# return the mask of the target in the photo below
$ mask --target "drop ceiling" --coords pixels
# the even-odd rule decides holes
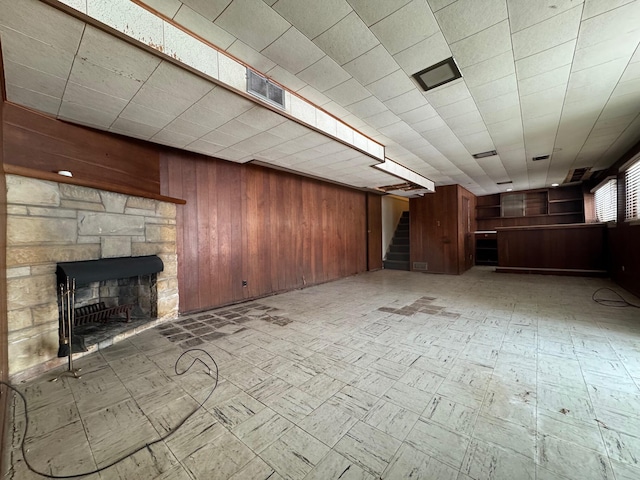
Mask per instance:
[[[586,167],[606,169],[640,138],[640,1],[610,0],[454,0],[145,0],[144,4],[166,19],[253,68],[384,146],[385,156],[440,185],[458,183],[479,195],[506,190],[504,182],[516,190],[543,187],[563,182],[570,170]],[[70,121],[239,162],[254,160],[360,187],[398,184],[398,179],[372,166],[380,162],[375,158],[230,91],[181,67],[178,62],[137,47],[96,27],[90,19],[77,18],[36,0],[0,0],[0,27],[8,100]],[[453,55],[463,77],[426,93],[410,78],[418,72]],[[65,0],[67,4],[82,11],[100,0]],[[471,154],[496,150],[496,155],[475,160]],[[551,155],[549,160],[532,162],[533,156]],[[131,2],[132,16],[141,7]]]

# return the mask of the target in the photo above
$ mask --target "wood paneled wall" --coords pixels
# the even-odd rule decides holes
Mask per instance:
[[[5,103],[3,120],[5,161],[8,164],[49,172],[64,170],[72,171],[75,179],[96,181],[100,180],[128,188],[156,194],[160,193],[159,162],[160,147],[153,144],[70,124],[10,103]]]
[[[162,194],[186,199],[188,204],[178,208],[178,237],[180,308],[181,312],[190,312],[323,282],[366,271],[367,267],[367,193],[253,165],[241,165],[183,152],[166,150],[161,156]]]
[[[427,271],[437,273],[461,274],[473,265],[473,233],[476,229],[475,224],[475,195],[458,185],[436,187],[436,192],[432,194],[426,194],[422,197],[410,199],[410,253],[411,265],[415,262],[427,262]],[[464,202],[468,202],[469,215],[463,215]]]
[[[367,270],[372,271],[381,269],[383,265],[382,250],[382,196],[374,193],[367,193]]]
[[[564,270],[582,270],[586,272],[606,272],[605,250],[606,240],[606,226],[602,224],[578,224],[574,225],[561,225],[530,227],[514,227],[497,229],[499,267]]]

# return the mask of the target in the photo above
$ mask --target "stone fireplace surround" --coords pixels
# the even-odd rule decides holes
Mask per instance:
[[[176,205],[171,203],[63,183],[47,181],[14,175],[7,175],[7,287],[9,343],[9,373],[12,379],[25,379],[67,362],[58,358],[58,302],[56,272],[56,263],[131,256],[158,255],[164,263],[164,271],[157,274],[157,318],[111,339],[112,343],[164,321],[178,317],[178,293],[176,239]],[[90,352],[98,347],[92,346]]]

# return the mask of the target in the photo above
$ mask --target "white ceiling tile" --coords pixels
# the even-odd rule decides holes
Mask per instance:
[[[346,72],[329,56],[325,55],[320,60],[297,74],[296,76],[321,92],[323,92],[349,79],[350,75]]]
[[[0,25],[18,32],[52,46],[56,49],[76,53],[84,27],[84,23],[56,9],[41,2],[25,0],[21,1],[3,1],[0,10]],[[33,22],[34,18],[46,18],[46,22]]]
[[[258,152],[272,148],[280,144],[284,143],[283,139],[267,132],[263,132],[254,136],[244,140],[234,145],[233,148],[246,153],[255,155]]]
[[[446,84],[424,93],[423,94],[430,104],[436,108],[442,107],[451,104],[467,99],[471,96],[467,87],[463,80],[457,80],[450,83]]]
[[[428,0],[428,2],[433,12],[434,11],[435,12],[457,1],[458,0]]]
[[[280,0],[274,3],[273,8],[308,38],[313,39],[334,25],[352,11],[348,4],[343,0],[324,0],[321,2],[314,0]]]
[[[132,99],[133,102],[176,117],[182,113],[195,103],[195,101],[188,101],[164,91],[144,84]]]
[[[124,75],[121,75],[93,64],[87,61],[76,59],[69,77],[69,80],[75,83],[112,96],[129,100],[137,92],[141,85],[139,81]]]
[[[444,37],[440,31],[430,37],[394,55],[394,59],[407,74],[412,75],[451,56],[451,51]]]
[[[320,47],[324,52],[336,61],[339,65],[343,65],[368,51],[379,43],[377,39],[365,25],[355,12],[352,12],[335,25],[314,39],[314,43]]]
[[[269,129],[269,133],[277,136],[285,140],[288,140],[296,138],[308,133],[308,129],[305,127],[291,120],[288,120],[283,123],[273,128]]]
[[[387,107],[396,114],[408,112],[428,103],[422,94],[416,89],[414,89],[401,95],[395,97],[384,102]]]
[[[217,25],[256,50],[261,51],[273,42],[290,28],[290,24],[261,0],[234,0],[219,16],[215,21]],[[247,12],[251,12],[250,16]]]
[[[577,71],[588,68],[617,59],[622,58],[628,59],[634,54],[640,38],[640,30],[622,35],[618,37],[611,39],[583,48],[576,49],[572,70]]]
[[[640,19],[640,2],[636,1],[583,21],[580,28],[580,35],[578,39],[577,49],[585,48],[609,40],[622,39],[627,34],[640,31],[640,27],[638,19]],[[635,36],[637,43],[638,35]]]
[[[194,105],[184,112],[179,118],[191,123],[201,126],[209,131],[218,127],[229,121],[233,116],[224,115],[216,111],[210,110],[199,103]]]
[[[370,92],[354,79],[351,78],[345,82],[324,92],[329,98],[342,105],[349,105],[364,99],[371,95]]]
[[[197,140],[195,137],[172,131],[163,129],[150,138],[150,141],[170,146],[177,148],[183,148],[187,145]]]
[[[273,80],[283,86],[288,90],[295,92],[303,88],[308,84],[300,79],[295,75],[288,70],[277,64],[275,67],[267,72],[267,78]],[[245,88],[246,86],[246,80],[245,82]]]
[[[145,85],[147,87],[151,87],[168,92],[177,97],[190,103],[194,103],[213,90],[215,85],[208,81],[192,73],[166,61],[163,61],[148,79]]]
[[[485,84],[479,86],[473,87],[469,89],[476,102],[482,102],[498,96],[518,90],[518,84],[516,80],[516,75],[512,74],[506,76]]]
[[[255,102],[231,92],[221,87],[216,87],[200,99],[197,103],[201,106],[216,113],[225,118],[231,119],[252,108],[255,106]]]
[[[461,142],[471,154],[489,151],[495,149],[495,147],[492,138],[486,130],[485,131],[473,133],[468,135],[459,135],[458,137]]]
[[[253,69],[259,72],[267,72],[277,65],[274,62],[263,55],[245,43],[240,40],[236,40],[226,51],[248,65],[251,65]]]
[[[5,59],[4,64],[5,78],[6,82],[21,86],[22,88],[57,98],[61,98],[64,92],[67,79],[58,77]]]
[[[566,91],[566,85],[560,85],[533,94],[521,97],[521,106],[522,114],[524,119],[555,113],[561,111]]]
[[[315,111],[316,113],[316,108],[309,103],[296,96],[292,96],[290,104],[290,110],[292,115],[301,121],[305,123],[310,125],[315,126],[316,118]]]
[[[240,91],[246,91],[247,81],[246,67],[238,61],[224,54],[220,53],[218,55],[218,80],[231,88],[234,88]]]
[[[317,106],[321,107],[330,102],[332,99],[324,93],[318,91],[310,85],[306,85],[306,86],[297,91],[296,93],[310,102]]]
[[[401,119],[394,114],[390,110],[385,110],[385,111],[364,119],[370,125],[376,129],[380,129],[387,126],[401,121]]]
[[[186,5],[183,4],[173,19],[179,24],[217,47],[223,50],[227,49],[236,39],[235,37],[199,13],[195,11]]]
[[[583,3],[583,0],[555,0],[552,2],[539,2],[527,0],[507,0],[511,28],[514,33],[541,22]]]
[[[86,0],[60,0],[62,4],[66,5],[76,10],[86,14]]]
[[[446,120],[447,119],[472,112],[477,111],[477,107],[473,98],[469,96],[469,97],[465,99],[452,104],[440,107],[435,107],[441,117]]]
[[[169,24],[165,24],[164,35],[164,53],[172,57],[178,61],[191,67],[213,78],[218,78],[218,51],[176,27]]]
[[[351,104],[347,108],[350,112],[362,118],[368,117],[382,112],[387,110],[387,106],[374,96],[370,96],[358,102]]]
[[[365,86],[390,74],[399,69],[398,65],[393,58],[381,44],[377,46],[353,60],[343,65],[344,70],[351,74],[358,82]]]
[[[155,48],[163,45],[163,25],[164,21],[153,13],[128,0],[112,0],[109,2],[87,2],[87,15],[123,33],[132,38]]]
[[[413,0],[406,5],[380,21],[371,27],[372,31],[380,41],[391,54],[395,54],[426,39],[439,31],[438,25],[432,12],[423,0]]]
[[[266,130],[276,126],[286,121],[286,118],[268,109],[261,106],[256,106],[236,117],[236,120],[243,124],[254,128],[258,130]]]
[[[206,18],[211,21],[215,20],[227,7],[233,0],[180,0],[185,4]]]
[[[486,0],[479,2],[476,0],[460,0],[434,13],[445,36],[451,44],[489,27],[507,18],[507,13],[506,2],[503,0]]]
[[[328,134],[335,137],[337,133],[337,120],[333,117],[326,113],[320,110],[316,110],[316,127]]]
[[[518,60],[544,51],[556,46],[567,42],[577,37],[581,19],[582,5],[579,5],[542,22],[515,33],[512,36],[512,40],[515,60]]]
[[[211,129],[201,125],[189,121],[181,117],[175,119],[164,128],[168,130],[185,135],[189,135],[198,138],[210,132]]]
[[[186,146],[187,150],[206,155],[213,156],[219,151],[224,149],[225,147],[218,145],[214,143],[208,142],[202,139],[199,139]]]
[[[416,89],[416,85],[407,76],[403,70],[398,70],[393,73],[368,85],[365,87],[379,99],[384,102],[388,100]]]
[[[619,7],[628,3],[634,2],[636,0],[585,0],[584,3],[583,15],[583,19],[587,19],[605,12]]]
[[[434,130],[443,128],[448,127],[444,120],[438,116],[426,118],[423,120],[417,121],[412,123],[411,126],[414,130],[422,134],[423,133]]]
[[[121,117],[120,117],[110,126],[109,131],[137,138],[148,139],[160,130],[160,127],[155,127],[131,120]]]
[[[450,45],[451,50],[458,66],[461,68],[478,63],[498,55],[502,53],[511,51],[511,37],[508,20],[504,20],[486,29]]]
[[[347,0],[350,5],[368,26],[370,26],[378,22],[389,15],[398,10],[411,1],[412,0]]]
[[[41,71],[59,78],[67,78],[71,69],[73,61],[73,56],[68,53],[53,47],[33,38],[14,32],[7,30],[3,27],[0,27],[0,34],[2,34],[2,46],[3,60],[8,61]]]
[[[172,121],[175,117],[171,115],[149,108],[149,107],[130,102],[121,113],[119,117],[132,121],[154,127],[158,129],[162,129]]]
[[[482,117],[477,109],[474,109],[467,113],[446,119],[446,122],[456,135],[467,135],[487,130]]]
[[[352,114],[351,112],[345,108],[333,101],[332,101],[322,106],[322,108],[332,115],[340,119]]]
[[[488,112],[481,108],[480,109],[487,125],[493,124],[506,121],[519,121],[521,114],[520,105],[512,105],[499,110],[493,111]]]
[[[49,114],[56,115],[61,103],[61,98],[55,97],[38,92],[33,91],[8,82],[6,84],[6,89],[7,99],[12,102]]]
[[[291,28],[261,52],[265,56],[295,75],[322,58],[324,55],[323,51],[295,28]]]
[[[570,75],[571,67],[569,64],[556,69],[548,71],[539,75],[532,76],[519,81],[518,83],[520,96],[525,96],[561,85],[566,85]]]
[[[145,0],[144,3],[155,10],[169,18],[173,18],[183,4],[180,0]],[[81,1],[86,3],[85,0],[79,0]]]
[[[471,66],[465,67],[462,71],[465,81],[469,88],[485,84],[509,75],[515,72],[513,57],[511,52],[505,52],[505,53]]]
[[[403,113],[398,114],[403,120],[411,124],[422,121],[426,119],[431,118],[437,116],[437,112],[432,105],[427,104]]]
[[[132,45],[87,24],[77,54],[80,58],[88,60],[92,63],[117,73],[126,71],[128,75],[140,81],[146,81],[162,61],[159,58]]]
[[[574,56],[576,40],[575,39],[544,51],[516,61],[516,67],[518,79],[520,80],[534,76],[552,70],[554,70],[565,65],[571,65]]]
[[[109,126],[127,105],[128,100],[123,99],[104,94],[98,91],[92,90],[72,82],[68,82],[64,91],[63,101],[81,105],[88,108],[99,111],[104,112],[104,118],[111,118],[107,126]]]

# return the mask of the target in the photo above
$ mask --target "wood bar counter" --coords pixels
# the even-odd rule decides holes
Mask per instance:
[[[606,240],[606,223],[590,223],[588,224],[568,224],[497,228],[498,258],[497,272],[524,273],[543,273],[561,275],[607,275]]]

